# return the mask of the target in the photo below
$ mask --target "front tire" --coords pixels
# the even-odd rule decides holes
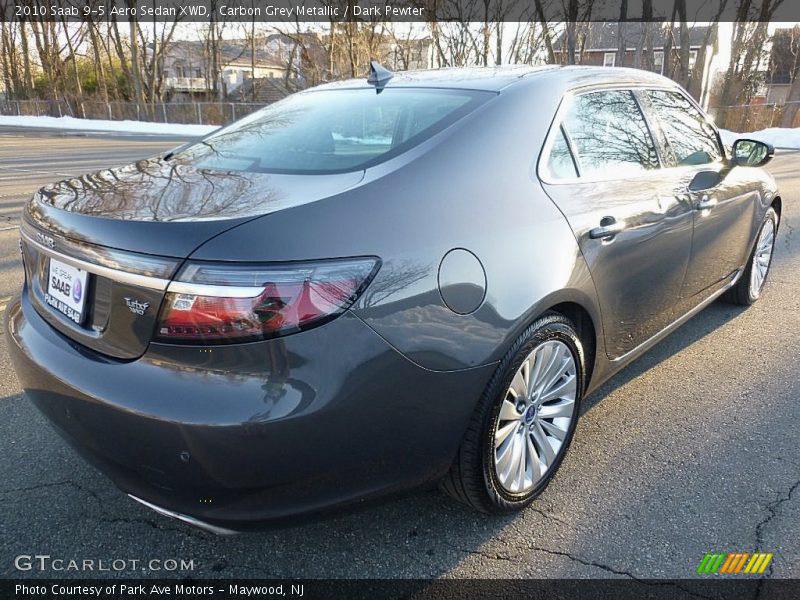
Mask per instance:
[[[571,442],[577,421],[584,387],[585,361],[581,342],[571,322],[560,314],[550,313],[537,320],[518,338],[500,364],[476,408],[454,463],[442,484],[443,489],[454,498],[480,511],[490,513],[506,513],[522,509],[544,490],[554,476]]]
[[[769,208],[766,213],[752,252],[749,258],[747,266],[736,284],[725,294],[724,299],[732,303],[743,305],[751,305],[759,299],[766,283],[773,256],[779,221],[778,214],[773,208]]]

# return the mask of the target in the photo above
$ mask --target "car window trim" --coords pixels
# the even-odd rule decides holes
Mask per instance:
[[[575,151],[573,142],[569,133],[563,125],[562,123],[559,127],[561,133],[567,146],[571,161],[578,179],[581,177],[581,168]],[[549,155],[548,156],[548,163],[549,161]]]
[[[666,170],[677,166],[677,160],[665,132],[661,121],[658,117],[646,92],[651,88],[639,88],[633,91],[641,108],[650,129],[654,136],[657,150],[660,158],[661,169]]]
[[[585,177],[580,175],[580,162],[570,138],[567,133],[567,142],[574,162],[578,167],[578,178],[558,178],[548,171],[547,165],[557,131],[563,128],[565,113],[574,97],[591,93],[610,91],[629,91],[640,110],[657,155],[658,165],[656,169],[646,170],[629,175],[624,179],[638,179],[644,176],[649,176],[655,171],[661,172],[665,169],[659,150],[659,145],[653,133],[644,110],[635,92],[639,89],[646,89],[649,85],[642,83],[623,82],[625,83],[605,83],[583,86],[569,90],[563,94],[547,134],[537,162],[536,174],[541,182],[552,185],[560,185],[580,183],[593,183],[617,180],[619,176],[595,177]]]

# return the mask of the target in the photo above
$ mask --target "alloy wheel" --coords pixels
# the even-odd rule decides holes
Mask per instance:
[[[569,347],[561,341],[552,340],[543,343],[534,348],[521,364],[511,381],[502,403],[494,432],[494,467],[497,480],[505,491],[514,494],[528,493],[553,467],[562,451],[575,415],[577,387],[577,372],[575,359]]]
[[[775,224],[773,220],[768,218],[762,227],[756,246],[753,259],[753,264],[751,269],[750,290],[751,297],[756,298],[759,296],[766,279],[770,265],[774,247],[775,235]]]

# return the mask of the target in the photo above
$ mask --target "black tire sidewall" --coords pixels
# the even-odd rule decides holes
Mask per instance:
[[[498,370],[503,374],[492,383],[487,395],[492,401],[481,442],[481,453],[484,483],[487,491],[494,504],[502,510],[517,510],[528,504],[544,490],[555,474],[568,450],[576,429],[584,387],[585,363],[582,345],[574,329],[567,319],[557,316],[543,318],[533,325],[523,334],[503,361]],[[498,421],[501,407],[512,379],[523,362],[535,347],[548,341],[561,341],[568,347],[576,364],[577,388],[574,417],[571,423],[564,442],[555,461],[546,474],[530,491],[519,494],[514,494],[504,490],[497,479],[494,466],[494,434]]]

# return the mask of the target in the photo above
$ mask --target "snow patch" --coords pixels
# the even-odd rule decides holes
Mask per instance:
[[[738,133],[723,129],[719,129],[725,146],[732,146],[736,139],[745,138],[761,141],[771,144],[774,148],[800,149],[800,128],[768,128],[763,130],[752,132]]]
[[[133,121],[119,121],[84,119],[70,117],[26,116],[10,116],[0,115],[0,126],[43,128],[64,130],[139,134],[144,135],[172,135],[182,137],[196,137],[206,135],[216,130],[218,126],[200,125],[172,124]]]

